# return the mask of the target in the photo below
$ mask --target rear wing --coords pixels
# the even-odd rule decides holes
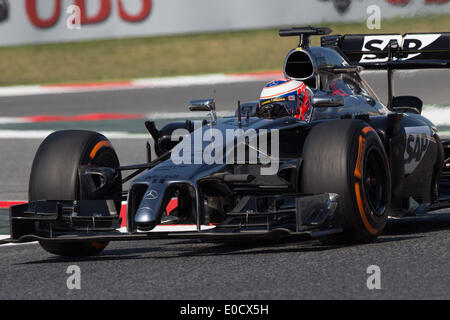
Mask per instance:
[[[414,33],[404,35],[396,34],[351,35],[341,35],[323,36],[321,39],[321,46],[326,47],[330,47],[341,53],[341,54],[352,66],[361,66],[367,69],[383,69],[387,70],[388,97],[388,108],[394,111],[397,105],[396,101],[403,101],[394,97],[393,82],[393,71],[397,69],[447,68],[450,68],[450,32],[444,33]],[[415,99],[419,101],[420,109],[422,102],[417,98]]]
[[[409,69],[432,68],[450,68],[450,32],[443,33],[410,33],[402,35],[401,34],[341,35],[321,36],[321,46],[326,47],[331,47],[339,51],[348,61],[351,65],[358,65],[368,69]]]

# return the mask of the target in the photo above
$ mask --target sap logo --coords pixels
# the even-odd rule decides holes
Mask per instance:
[[[405,175],[413,172],[420,163],[429,147],[430,143],[432,139],[431,133],[431,129],[425,125],[420,127],[405,127],[405,132],[406,142],[404,155],[404,159],[405,169],[404,171]]]
[[[403,37],[400,35],[375,35],[365,36],[362,51],[372,52],[383,51],[387,50],[389,43],[396,41],[404,50],[421,50],[436,41],[442,34],[408,34]],[[388,60],[387,53],[382,56],[371,53],[367,53],[362,55],[360,62],[363,63],[374,63],[385,62]],[[412,53],[401,59],[404,60],[408,60],[418,56],[421,53]]]

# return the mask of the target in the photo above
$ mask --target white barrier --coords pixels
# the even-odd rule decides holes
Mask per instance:
[[[349,21],[364,21],[368,18],[367,8],[371,5],[380,6],[382,19],[398,16],[411,16],[418,13],[422,14],[450,12],[450,0],[272,0],[0,0],[0,46],[24,44],[111,38],[147,36],[261,28],[297,25],[319,24],[324,21],[330,22]],[[80,28],[73,25],[73,21],[81,23]],[[76,14],[76,8],[80,8],[80,15]]]

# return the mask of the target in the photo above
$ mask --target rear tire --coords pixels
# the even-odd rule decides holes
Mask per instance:
[[[120,166],[118,158],[111,144],[107,138],[96,132],[81,130],[64,130],[52,133],[41,143],[35,156],[31,171],[29,183],[29,201],[44,200],[80,200],[87,199],[87,195],[80,187],[78,172],[79,165],[93,165],[114,168]],[[108,242],[68,243],[59,243],[39,242],[43,249],[53,254],[64,256],[77,257],[97,255],[107,246]],[[112,198],[116,199],[121,193],[121,186],[118,186]],[[120,200],[116,200],[116,206],[120,213]]]
[[[381,233],[385,226],[390,208],[391,188],[391,182],[389,164],[382,142],[373,128],[361,120],[349,120],[326,121],[314,127],[306,139],[303,151],[303,160],[301,172],[299,179],[299,190],[303,193],[321,193],[328,192],[340,194],[340,210],[338,219],[344,231],[340,234],[326,237],[320,239],[323,244],[358,243],[372,241]]]

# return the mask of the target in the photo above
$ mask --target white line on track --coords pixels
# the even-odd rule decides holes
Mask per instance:
[[[14,246],[23,245],[33,244],[37,244],[38,243],[37,241],[35,242],[18,243],[9,243],[0,245],[0,249],[2,247]],[[2,240],[10,238],[10,236],[8,235],[0,235],[0,240]]]
[[[0,124],[7,124],[24,123],[28,123],[32,122],[30,120],[23,117],[0,117]]]
[[[40,86],[38,85],[29,85],[25,86],[4,87],[0,87],[0,97],[17,96],[36,95],[41,94],[42,90]]]
[[[145,115],[148,119],[153,120],[178,119],[185,119],[204,118],[208,118],[210,113],[206,112],[156,112],[154,113],[149,113]],[[217,111],[216,113],[218,117],[223,117],[232,116],[236,113],[233,111]],[[0,120],[1,122],[1,117]]]
[[[0,139],[44,139],[55,130],[0,130]],[[109,138],[116,139],[149,139],[149,134],[143,134],[133,133],[114,131],[102,131],[104,132],[99,132]]]
[[[104,83],[74,84],[50,85],[30,85],[18,86],[0,87],[0,97],[21,96],[70,93],[100,91],[123,90],[153,88],[160,88],[183,87],[201,85],[236,83],[271,80],[274,77],[283,75],[281,71],[274,72],[247,74],[211,74],[187,76],[179,76],[159,78],[135,79],[129,81]]]

